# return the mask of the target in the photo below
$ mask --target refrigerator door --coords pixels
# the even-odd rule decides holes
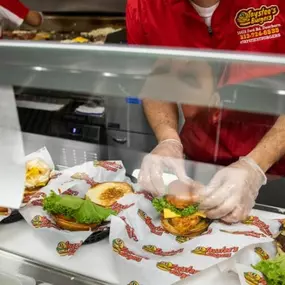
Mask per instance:
[[[130,175],[134,169],[140,168],[141,163],[144,156],[150,152],[157,144],[156,139],[153,135],[142,134],[123,131],[109,130],[107,132],[108,148],[109,160],[122,160],[127,171]]]

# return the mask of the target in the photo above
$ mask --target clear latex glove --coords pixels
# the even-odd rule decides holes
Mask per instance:
[[[156,196],[164,195],[166,190],[164,183],[162,178],[163,172],[170,172],[175,174],[178,178],[181,181],[188,184],[192,182],[192,181],[186,174],[184,162],[183,150],[183,146],[178,140],[172,139],[168,139],[159,143],[153,150],[150,154],[146,155],[143,160],[141,168],[138,179],[140,186],[147,190]]]
[[[266,184],[267,179],[264,173],[261,169],[255,162],[255,161],[248,157],[243,157],[238,161],[223,169],[217,172],[205,189],[205,192],[200,197],[200,209],[205,210],[208,217],[212,219],[221,219],[226,222],[233,223],[241,221],[245,219],[253,208],[261,186]]]

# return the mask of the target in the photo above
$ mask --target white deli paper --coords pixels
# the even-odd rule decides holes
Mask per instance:
[[[25,207],[20,210],[20,212],[28,223],[36,230],[39,236],[43,239],[46,244],[54,253],[66,258],[74,255],[75,253],[86,239],[94,232],[90,231],[71,231],[63,230],[58,227],[53,219],[43,208],[43,199],[53,191],[58,194],[73,195],[84,198],[89,188],[101,182],[119,181],[126,181],[125,170],[121,161],[96,161],[94,162],[89,162],[59,172],[50,180],[49,184],[36,193]],[[95,232],[103,230],[107,225],[102,225],[102,226],[94,230]],[[118,208],[116,203],[113,208],[115,212]]]
[[[8,86],[0,86],[1,101],[0,102],[0,153],[1,160],[0,169],[0,179],[1,183],[0,192],[0,206],[10,208],[19,208],[21,204],[24,188],[23,188],[25,176],[24,151],[21,130],[19,123],[14,93],[12,87]]]
[[[40,159],[44,161],[50,168],[53,172],[55,167],[51,157],[46,147],[44,147],[26,156],[25,157],[24,159],[25,163],[31,160],[36,159]],[[8,213],[4,215],[0,216],[0,221],[1,221],[9,217],[12,213],[13,209],[9,208],[8,209]],[[22,204],[23,195],[22,193],[21,200],[21,206],[24,206],[23,202]],[[21,186],[21,188],[25,189],[24,185],[24,181]],[[53,175],[53,173],[50,174]]]
[[[233,257],[238,256],[238,253],[251,246],[261,244],[272,243],[273,239],[272,236],[278,232],[280,226],[280,222],[276,220],[265,220],[255,216],[250,216],[246,222],[233,225],[229,225],[218,222],[213,222],[205,233],[199,237],[192,239],[174,236],[165,232],[160,223],[160,216],[153,207],[151,201],[151,195],[144,192],[139,192],[145,195],[130,194],[124,197],[118,201],[122,210],[118,216],[113,216],[111,222],[110,242],[113,249],[114,256],[120,280],[120,284],[143,284],[154,285],[161,284],[168,285],[190,277],[210,267],[226,261]]]

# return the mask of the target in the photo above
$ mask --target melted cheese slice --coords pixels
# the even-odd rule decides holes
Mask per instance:
[[[181,217],[181,216],[173,212],[169,209],[165,208],[167,209],[164,209],[163,214],[164,214],[164,218],[168,219],[169,218],[174,218]]]
[[[169,209],[165,208],[163,212],[164,218],[168,219],[173,218],[181,217],[181,215],[175,213]],[[191,215],[191,216],[195,217],[193,216],[198,216],[204,218],[206,218],[206,215],[202,212],[196,212],[195,214]]]

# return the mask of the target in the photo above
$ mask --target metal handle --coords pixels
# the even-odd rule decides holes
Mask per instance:
[[[120,144],[125,144],[127,142],[127,138],[120,138],[112,137],[113,141]]]

